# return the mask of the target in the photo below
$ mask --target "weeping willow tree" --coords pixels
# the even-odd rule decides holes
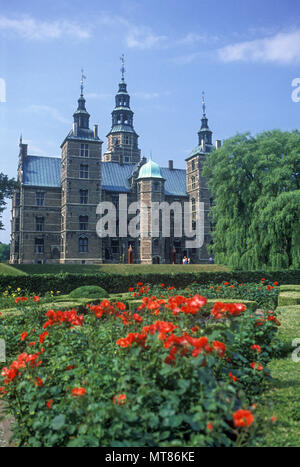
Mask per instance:
[[[214,226],[213,237],[213,249],[216,262],[238,269],[246,269],[250,270],[268,267],[273,269],[300,268],[300,135],[299,131],[287,132],[274,130],[258,134],[255,138],[248,133],[238,135],[225,141],[222,147],[211,152],[207,157],[203,173],[207,178],[214,200],[214,205],[211,211]]]

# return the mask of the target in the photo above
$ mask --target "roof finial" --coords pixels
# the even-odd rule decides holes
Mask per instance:
[[[204,91],[202,91],[202,106],[203,116],[207,115],[206,114],[206,106],[204,98]]]
[[[122,56],[120,58],[122,66],[121,67],[122,77],[122,81],[124,81],[124,76],[125,70],[124,61],[125,63],[124,58],[124,54],[122,54]]]
[[[20,135],[20,146],[22,143],[22,132]]]
[[[84,79],[86,79],[86,77],[83,73],[84,71],[82,68],[81,70],[81,87],[80,85],[81,91],[81,96],[83,96],[83,91],[84,85],[83,87]]]

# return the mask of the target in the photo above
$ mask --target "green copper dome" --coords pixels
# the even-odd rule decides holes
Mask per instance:
[[[161,174],[160,166],[156,163],[150,157],[149,161],[143,165],[140,169],[138,179],[147,178],[158,178],[163,179],[162,175]]]

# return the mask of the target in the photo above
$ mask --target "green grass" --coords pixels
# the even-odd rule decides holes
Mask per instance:
[[[300,447],[300,361],[295,363],[292,359],[292,353],[295,349],[292,345],[292,341],[296,338],[300,338],[300,305],[295,306],[286,306],[277,308],[281,325],[278,337],[285,343],[285,352],[282,358],[272,360],[268,367],[271,371],[273,379],[269,389],[263,394],[258,406],[258,413],[263,416],[269,419],[273,416],[277,416],[277,422],[272,425],[272,430],[269,430],[266,434],[263,446],[268,447]],[[300,357],[300,351],[297,356]]]
[[[26,275],[26,272],[22,271],[22,270],[9,265],[5,263],[0,263],[0,275],[16,275],[14,276],[22,275]]]
[[[92,265],[71,264],[67,265],[59,264],[46,264],[42,265],[38,264],[26,264],[20,265],[8,266],[13,270],[23,273],[30,274],[56,274],[62,272],[77,274],[92,274],[104,272],[109,273],[123,274],[124,275],[149,273],[160,273],[164,274],[169,273],[189,272],[192,273],[205,271],[210,272],[220,272],[224,271],[229,272],[229,268],[220,265],[210,264],[197,264],[183,265],[179,264],[173,265],[168,264],[152,265],[147,265],[135,264],[131,265],[125,264],[114,264]]]

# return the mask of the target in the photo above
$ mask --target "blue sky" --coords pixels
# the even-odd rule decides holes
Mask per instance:
[[[6,90],[5,97],[0,85],[0,170],[12,177],[16,177],[19,136],[23,134],[23,142],[28,143],[29,154],[59,156],[61,143],[71,128],[73,114],[79,98],[81,67],[87,77],[84,91],[91,124],[98,123],[100,136],[106,149],[106,136],[111,126],[111,114],[120,76],[120,55],[125,54],[126,81],[131,98],[135,129],[140,136],[139,143],[143,155],[149,156],[151,150],[153,159],[164,166],[173,158],[175,167],[184,168],[187,155],[196,145],[201,116],[201,92],[205,90],[207,114],[214,139],[225,139],[239,132],[249,131],[253,134],[275,128],[290,131],[300,127],[300,103],[292,100],[292,81],[300,75],[300,5],[294,0],[172,0],[71,0],[25,0],[0,0],[0,84],[5,80]],[[0,241],[9,242],[9,207],[3,215],[7,231],[0,231]]]

